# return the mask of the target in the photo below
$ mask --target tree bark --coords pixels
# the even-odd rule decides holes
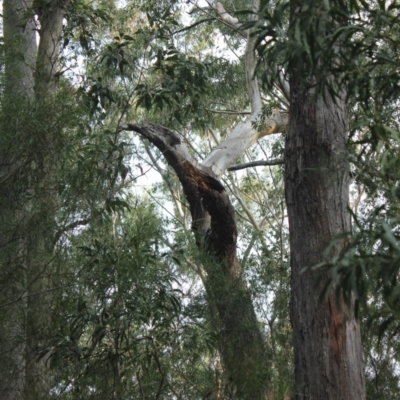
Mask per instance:
[[[0,179],[2,183],[0,190],[0,263],[1,268],[0,293],[0,305],[11,301],[10,305],[0,309],[0,355],[1,359],[0,372],[0,398],[6,400],[22,399],[26,375],[26,342],[25,329],[26,301],[14,303],[12,301],[24,292],[26,285],[26,261],[27,247],[26,222],[29,217],[29,210],[21,199],[21,195],[26,192],[26,184],[16,178],[24,163],[18,156],[24,153],[22,144],[25,140],[17,134],[23,129],[24,119],[21,115],[26,116],[34,98],[34,74],[37,48],[36,39],[36,26],[33,13],[29,14],[27,10],[32,7],[32,0],[3,0],[3,22],[5,61],[5,82],[2,109],[8,120],[3,119],[2,133],[0,143]]]
[[[42,6],[36,9],[40,24],[39,34],[40,39],[37,57],[36,68],[37,73],[35,85],[36,96],[38,100],[55,94],[56,86],[56,75],[58,64],[60,45],[63,23],[69,2],[69,0],[52,0],[45,5],[38,3]]]
[[[337,300],[333,291],[329,293],[327,298],[322,304],[317,300],[321,288],[315,288],[316,272],[309,269],[302,273],[303,268],[310,267],[323,261],[326,248],[336,236],[351,230],[348,208],[349,194],[349,171],[346,148],[347,122],[348,116],[343,94],[334,101],[328,93],[318,95],[304,83],[304,77],[295,69],[291,71],[290,84],[290,102],[289,125],[286,138],[285,161],[285,185],[289,224],[291,260],[291,317],[294,341],[295,387],[294,399],[333,400],[366,399],[360,330],[359,323],[355,320],[352,308]],[[330,260],[340,252],[344,245],[344,240],[337,240],[327,256]]]
[[[197,163],[192,157],[176,133],[162,126],[143,122],[144,123],[126,124],[123,129],[137,132],[147,139],[161,151],[169,164],[175,171],[181,183],[190,208],[192,219],[192,228],[195,233],[197,242],[206,255],[203,265],[207,274],[205,285],[211,309],[215,309],[217,313],[215,324],[220,334],[220,350],[227,377],[236,399],[264,399],[266,391],[265,351],[262,337],[240,264],[236,255],[237,234],[234,209],[224,188],[218,180],[198,168]]]
[[[224,189],[219,180],[228,167],[234,163],[252,145],[259,139],[267,135],[284,131],[287,124],[287,114],[276,109],[271,116],[264,121],[265,129],[257,131],[254,126],[259,120],[261,113],[261,98],[257,81],[254,75],[256,63],[254,51],[255,38],[251,38],[250,31],[243,31],[237,20],[229,15],[220,3],[216,3],[215,9],[222,21],[236,30],[247,39],[246,54],[246,70],[247,86],[251,108],[251,114],[246,121],[239,123],[222,143],[218,146],[200,163],[195,160],[177,134],[167,128],[146,122],[121,125],[122,129],[138,132],[160,150],[168,163],[175,171],[180,181],[189,204],[192,220],[192,228],[195,234],[197,243],[205,255],[204,266],[207,276],[204,283],[211,309],[216,315],[216,326],[219,332],[221,357],[228,379],[233,390],[230,395],[237,399],[257,400],[266,398],[268,383],[267,379],[265,347],[241,266],[236,255],[237,234],[234,210]],[[258,11],[258,0],[253,0],[250,5],[254,11]]]

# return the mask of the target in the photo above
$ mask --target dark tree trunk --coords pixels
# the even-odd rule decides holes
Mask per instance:
[[[316,264],[324,260],[324,251],[334,238],[341,233],[350,231],[350,216],[347,209],[349,193],[348,165],[346,149],[347,115],[345,102],[339,99],[335,103],[327,94],[325,100],[303,85],[302,76],[296,71],[291,71],[290,88],[291,92],[289,126],[286,139],[285,162],[285,175],[286,197],[290,230],[291,268],[291,317],[294,338],[295,380],[294,399],[331,400],[357,400],[366,398],[359,323],[354,318],[353,311],[342,303],[338,308],[334,292],[330,293],[326,301],[321,304],[318,300],[318,291],[314,287],[316,272],[311,270],[301,273],[302,269]],[[327,257],[332,258],[343,248],[344,240],[335,243]]]
[[[143,122],[144,123],[128,124],[124,129],[140,133],[142,137],[146,138],[160,150],[170,166],[174,169],[180,181],[189,204],[192,217],[192,228],[195,233],[197,242],[204,255],[204,269],[207,276],[204,282],[215,325],[220,337],[220,353],[229,384],[229,398],[252,400],[264,400],[266,396],[266,356],[263,340],[241,267],[236,255],[237,232],[234,209],[224,188],[218,180],[196,167],[196,163],[181,145],[181,140],[176,133],[162,126]]]

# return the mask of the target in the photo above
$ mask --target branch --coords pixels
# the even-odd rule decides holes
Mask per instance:
[[[201,20],[200,20],[194,23],[193,24],[175,31],[171,33],[171,36],[176,34],[179,33],[192,29],[192,28],[205,22],[215,21],[217,19],[214,17],[210,17],[212,18],[208,18]]]
[[[247,40],[245,55],[246,57],[246,76],[252,112],[255,113],[261,110],[261,98],[257,80],[255,77],[256,64],[254,46],[257,37],[251,37],[251,30],[242,29],[242,25],[237,18],[231,16],[220,2],[217,2],[214,7],[222,22],[231,27],[238,32]],[[251,9],[255,13],[249,16],[249,20],[253,20],[257,19],[256,13],[259,8],[259,0],[252,0],[251,5]]]
[[[184,211],[183,211],[181,202],[177,199],[177,196],[176,196],[172,186],[168,179],[166,179],[165,175],[162,169],[158,164],[156,159],[155,159],[148,146],[146,144],[145,146],[145,150],[149,157],[154,167],[159,173],[166,184],[167,185],[179,215],[178,219],[184,228],[185,226],[185,216]]]
[[[247,32],[247,42],[245,56],[246,78],[247,84],[250,100],[252,113],[259,113],[262,107],[261,96],[256,75],[256,63],[255,50],[256,36],[250,36],[254,29],[248,29]],[[251,0],[251,10],[255,13],[248,16],[249,21],[255,21],[258,19],[258,15],[256,14],[259,10],[259,0]]]
[[[218,178],[222,176],[228,167],[229,167],[238,159],[242,156],[245,151],[253,145],[256,141],[265,136],[283,132],[286,128],[288,121],[288,112],[282,112],[278,109],[274,109],[272,115],[265,120],[263,124],[266,128],[259,132],[254,129],[254,125],[258,122],[260,112],[254,113],[245,121],[237,125],[223,142],[218,145],[206,158],[202,164],[202,169],[207,172]]]
[[[215,10],[219,16],[221,21],[232,28],[236,31],[243,37],[247,40],[247,33],[246,31],[242,29],[242,26],[237,18],[233,17],[228,13],[227,12],[224,7],[221,3],[217,2],[215,6]]]
[[[252,162],[235,165],[228,168],[226,169],[229,171],[234,171],[252,167],[261,166],[267,166],[280,165],[284,164],[284,160],[282,159],[273,159],[271,160],[265,160]]]
[[[54,243],[55,245],[62,235],[64,233],[69,230],[73,229],[79,226],[86,225],[92,220],[93,216],[92,217],[80,220],[75,221],[69,224],[58,230],[54,236],[53,244]]]
[[[0,308],[2,308],[31,297],[36,296],[42,295],[45,293],[53,292],[54,291],[68,287],[73,285],[72,282],[71,284],[60,286],[55,287],[45,290],[37,292],[18,296],[17,298],[6,303],[0,304]]]
[[[147,122],[124,124],[123,129],[137,132],[152,143],[161,151],[169,165],[174,169],[182,185],[186,197],[188,201],[192,218],[192,229],[201,235],[203,243],[217,256],[227,261],[227,265],[232,265],[236,259],[236,242],[237,234],[234,213],[234,209],[224,188],[218,180],[198,168],[197,163],[188,152],[177,133],[165,127]]]
[[[251,112],[242,111],[230,110],[218,110],[208,109],[208,108],[205,110],[214,113],[220,114],[237,115],[251,115]]]

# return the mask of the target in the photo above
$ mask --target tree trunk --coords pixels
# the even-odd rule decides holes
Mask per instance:
[[[247,39],[246,54],[246,74],[251,113],[247,120],[237,125],[222,143],[218,146],[200,163],[193,159],[187,148],[176,133],[164,127],[149,123],[122,124],[122,129],[138,132],[156,146],[162,153],[169,165],[173,167],[180,181],[189,204],[192,218],[192,228],[195,233],[197,243],[205,256],[203,265],[207,275],[204,282],[215,325],[220,337],[220,351],[222,363],[232,390],[227,398],[255,400],[265,399],[268,387],[265,348],[251,299],[236,252],[237,233],[234,210],[224,189],[219,180],[228,167],[259,139],[270,134],[282,132],[287,124],[287,115],[275,109],[271,117],[265,119],[265,129],[257,131],[253,124],[259,121],[261,114],[261,98],[257,81],[254,75],[256,64],[254,49],[255,38],[251,37],[249,30],[242,30],[236,18],[231,17],[220,3],[216,3],[214,7],[221,20]],[[249,5],[254,12],[258,11],[259,0],[251,0]],[[256,18],[254,14],[250,19]]]
[[[7,100],[14,102],[23,99],[33,100],[34,74],[37,48],[36,41],[36,25],[32,11],[30,16],[27,12],[32,6],[33,0],[3,0],[3,22],[4,40],[6,61],[5,66],[5,92]]]
[[[7,400],[20,399],[44,399],[49,393],[50,374],[46,371],[45,358],[37,363],[37,351],[43,343],[49,326],[50,295],[39,294],[49,288],[56,202],[57,153],[56,136],[60,133],[46,128],[47,121],[34,121],[35,116],[41,114],[38,110],[54,101],[56,86],[55,78],[63,20],[68,2],[55,0],[46,3],[26,0],[4,0],[3,5],[3,16],[5,51],[5,88],[2,106],[4,115],[0,145],[0,259],[5,262],[1,266],[0,317],[2,323],[0,335],[0,352],[3,361],[0,370],[0,397]],[[34,127],[36,122],[44,127],[39,136]],[[38,27],[40,35],[39,49],[36,43]],[[35,12],[39,18],[35,21]]]
[[[57,72],[61,37],[63,25],[63,20],[65,16],[69,0],[53,0],[43,7],[38,7],[37,12],[40,24],[40,31],[39,29],[40,40],[37,57],[36,68],[37,73],[35,85],[36,96],[39,101],[44,97],[46,98],[50,95],[54,95],[56,90],[56,74]]]
[[[34,98],[34,73],[37,47],[36,42],[36,25],[32,14],[26,12],[32,5],[32,1],[20,0],[3,0],[3,22],[5,61],[5,78],[4,95],[2,104],[3,112],[7,119],[3,118],[2,133],[0,140],[0,261],[1,270],[0,291],[0,355],[1,359],[0,374],[0,398],[6,400],[15,400],[23,398],[26,368],[25,355],[26,347],[25,322],[26,304],[24,300],[14,301],[24,294],[26,285],[27,221],[30,212],[21,197],[26,191],[26,183],[17,178],[19,169],[23,168],[24,162],[17,155],[24,154],[24,138],[19,135]]]
[[[310,267],[324,260],[325,249],[337,235],[350,231],[350,216],[348,210],[349,186],[349,170],[346,150],[347,118],[346,103],[338,97],[335,103],[330,96],[317,95],[303,83],[304,79],[298,71],[292,70],[290,81],[290,111],[285,153],[285,186],[290,232],[291,270],[291,320],[293,328],[294,345],[295,378],[294,399],[333,400],[366,399],[360,332],[360,327],[353,314],[353,310],[340,301],[340,307],[333,291],[322,304],[318,300],[319,288],[314,288],[316,272],[309,269],[302,273],[303,268]],[[344,244],[344,239],[335,243],[327,257],[331,259],[340,252]]]

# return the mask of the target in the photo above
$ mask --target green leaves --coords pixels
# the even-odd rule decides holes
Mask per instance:
[[[399,97],[400,89],[397,73],[400,67],[400,60],[398,56],[399,38],[399,22],[398,5],[392,3],[387,7],[379,2],[375,4],[355,1],[345,3],[340,0],[322,3],[315,1],[306,2],[302,9],[293,13],[286,30],[281,29],[288,16],[288,2],[280,2],[274,7],[267,5],[261,10],[260,21],[254,24],[257,38],[257,48],[261,56],[265,58],[270,69],[269,74],[265,76],[270,87],[276,79],[276,72],[283,70],[302,77],[305,87],[315,87],[318,93],[323,93],[326,89],[333,97],[344,95],[361,103],[365,110],[370,110],[378,122],[377,107],[371,108],[371,98],[382,108]],[[328,77],[335,77],[334,81]]]
[[[136,103],[136,107],[142,107],[148,110],[154,109],[160,111],[164,109],[174,110],[173,116],[179,123],[183,124],[185,120],[195,117],[201,107],[202,99],[208,92],[209,88],[208,63],[199,61],[192,57],[188,57],[181,53],[172,46],[164,50],[159,48],[155,56],[155,61],[152,68],[157,79],[157,83],[153,85],[140,83],[136,88],[138,96]]]

